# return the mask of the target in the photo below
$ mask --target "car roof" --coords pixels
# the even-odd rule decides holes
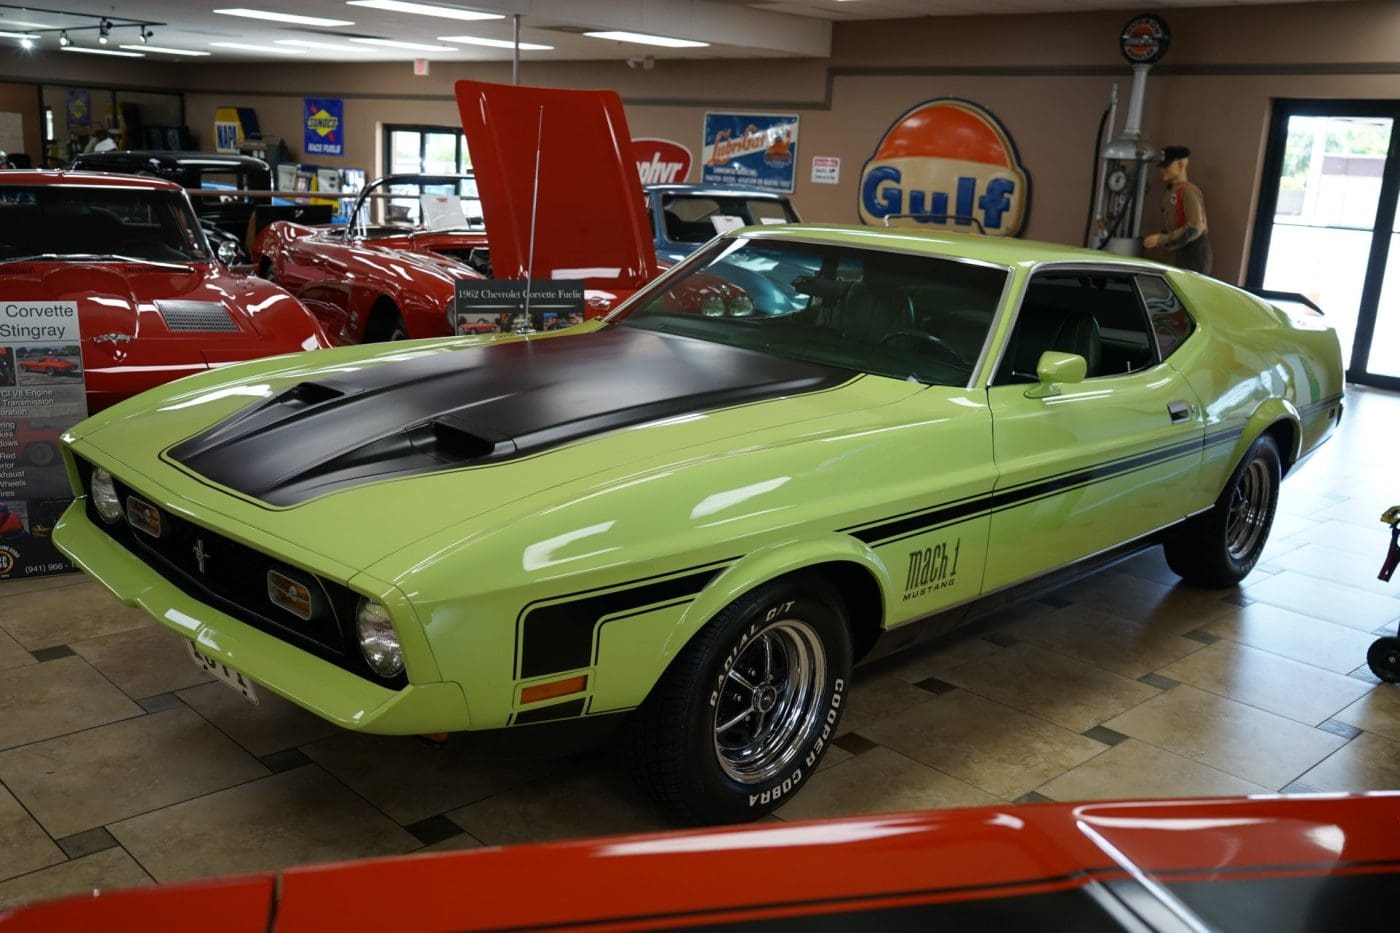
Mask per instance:
[[[802,240],[905,252],[917,252],[951,258],[970,259],[1007,267],[1027,267],[1045,262],[1122,266],[1126,269],[1156,271],[1168,268],[1153,261],[1075,246],[1024,239],[901,227],[888,228],[851,225],[805,223],[745,229],[742,235],[756,238]]]
[[[785,194],[762,190],[675,183],[677,184],[660,184],[644,186],[643,190],[649,193],[678,194],[704,196],[718,196],[756,198],[782,200],[788,198]]]
[[[116,165],[148,165],[153,162],[163,168],[193,167],[235,170],[241,169],[265,172],[270,171],[269,165],[263,160],[255,157],[231,154],[162,150],[110,150],[101,152],[82,153],[75,157],[74,164],[91,165],[107,164]]]
[[[163,179],[145,176],[122,175],[85,171],[23,169],[0,171],[0,185],[111,187],[156,190],[183,190],[179,185]]]

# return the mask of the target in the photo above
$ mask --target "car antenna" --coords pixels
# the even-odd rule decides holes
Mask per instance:
[[[542,147],[542,136],[544,109],[542,104],[539,108],[539,115],[537,131],[537,144],[534,171],[525,287],[525,309],[526,327],[533,330],[533,321],[530,309],[530,303],[533,274],[533,259],[538,199],[538,187]]]

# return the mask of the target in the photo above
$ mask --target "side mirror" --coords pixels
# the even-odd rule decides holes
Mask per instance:
[[[230,240],[224,240],[219,242],[216,248],[216,256],[225,267],[230,267],[236,262],[239,252],[238,244]]]
[[[1062,394],[1058,384],[1083,382],[1087,373],[1087,360],[1080,355],[1054,351],[1044,351],[1037,362],[1037,384],[1028,389],[1025,394],[1027,398],[1045,398]]]

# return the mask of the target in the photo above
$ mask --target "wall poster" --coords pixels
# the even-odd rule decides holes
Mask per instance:
[[[705,113],[702,158],[702,183],[707,184],[788,193],[794,192],[799,125],[798,115],[768,115]]]
[[[305,125],[304,156],[344,157],[344,110],[343,99],[319,99],[304,99],[303,113]]]
[[[74,570],[73,566],[52,544],[52,529],[73,498],[58,448],[62,432],[86,416],[85,380],[81,354],[77,303],[70,301],[0,300],[0,581]]]

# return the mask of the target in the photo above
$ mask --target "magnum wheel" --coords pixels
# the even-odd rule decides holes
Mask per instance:
[[[1368,665],[1373,674],[1384,682],[1393,684],[1400,683],[1400,637],[1385,636],[1377,639],[1370,646],[1367,655]]]
[[[50,366],[45,368],[45,374],[51,377],[55,375],[56,371],[54,367]]]
[[[801,575],[775,581],[743,596],[720,613],[686,645],[636,715],[629,750],[629,764],[643,786],[662,804],[703,823],[737,822],[761,818],[792,795],[809,778],[836,732],[853,658],[845,607],[837,590],[813,576]]]
[[[1246,453],[1211,510],[1186,522],[1164,545],[1165,556],[1171,569],[1190,583],[1213,588],[1234,586],[1253,569],[1266,543],[1276,510],[1281,476],[1281,461],[1277,445],[1271,436],[1261,435]]]

